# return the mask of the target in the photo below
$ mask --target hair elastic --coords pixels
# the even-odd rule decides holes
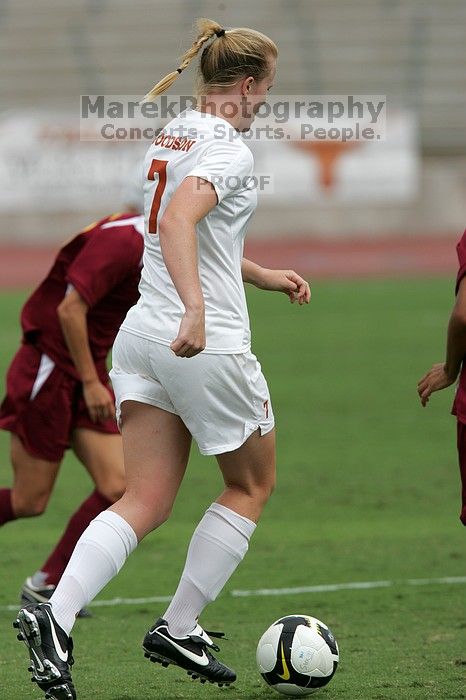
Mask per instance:
[[[180,74],[181,74],[183,69],[181,68],[177,68],[176,71],[177,72]]]
[[[225,35],[225,29],[222,29],[215,32],[216,36],[220,38],[221,37]]]

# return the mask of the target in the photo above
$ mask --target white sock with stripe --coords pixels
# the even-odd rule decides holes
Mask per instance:
[[[193,630],[197,623],[197,619],[207,604],[216,598],[247,552],[249,541],[256,527],[255,523],[220,504],[213,503],[202,518],[193,535],[189,546],[184,570],[176,592],[163,618],[167,621],[171,635],[178,637],[184,636]]]

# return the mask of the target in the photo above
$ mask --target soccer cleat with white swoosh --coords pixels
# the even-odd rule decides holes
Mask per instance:
[[[72,655],[73,644],[72,640],[56,622],[50,604],[40,604],[33,606],[29,606],[21,609],[13,625],[18,631],[17,639],[24,641],[28,649],[30,660],[29,670],[32,674],[32,679],[45,694],[45,700],[76,700],[76,692],[71,678],[70,669],[74,662]]]
[[[236,680],[236,673],[216,659],[209,650],[219,651],[219,647],[212,642],[209,635],[223,637],[222,633],[206,633],[199,624],[188,636],[178,638],[170,634],[167,622],[160,617],[146,634],[143,643],[143,647],[146,657],[165,666],[173,664],[185,669],[193,679],[199,678],[202,683],[206,682],[217,683],[220,687],[229,685]]]

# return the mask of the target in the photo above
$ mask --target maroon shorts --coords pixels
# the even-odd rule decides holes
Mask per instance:
[[[459,462],[462,490],[462,508],[460,518],[461,522],[466,526],[466,424],[465,424],[457,420],[457,442]]]
[[[70,439],[74,428],[87,428],[100,432],[114,434],[118,433],[116,422],[111,418],[94,424],[87,411],[80,382],[59,368],[45,355],[33,345],[26,344],[21,346],[10,365],[7,375],[6,397],[0,407],[0,428],[10,431],[18,435],[27,451],[33,456],[50,461],[57,462],[62,460],[65,450],[70,447]],[[106,369],[99,372],[99,378],[104,383],[109,383]]]

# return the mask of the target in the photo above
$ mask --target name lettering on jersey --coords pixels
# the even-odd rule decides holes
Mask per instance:
[[[163,148],[168,148],[177,151],[181,151],[188,152],[191,148],[196,142],[196,139],[190,139],[186,136],[182,137],[170,135],[162,131],[156,138],[153,142],[154,145],[157,145]]]

